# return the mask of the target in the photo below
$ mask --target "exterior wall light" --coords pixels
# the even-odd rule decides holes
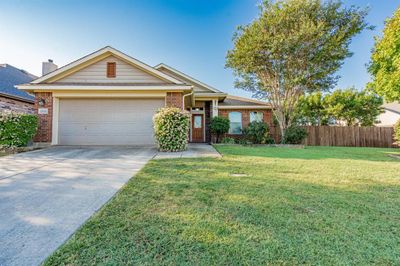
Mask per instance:
[[[46,102],[45,101],[44,99],[39,99],[38,102],[39,107],[40,106],[44,106]]]

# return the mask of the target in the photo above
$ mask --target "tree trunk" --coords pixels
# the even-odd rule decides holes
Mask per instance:
[[[285,133],[287,126],[286,116],[283,111],[279,110],[274,110],[275,115],[278,121],[279,127],[280,127],[281,137],[281,144],[284,144]]]

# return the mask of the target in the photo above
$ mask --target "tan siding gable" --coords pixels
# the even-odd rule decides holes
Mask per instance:
[[[183,82],[187,84],[192,85],[195,92],[214,92],[210,90],[209,89],[199,85],[200,84],[195,84],[195,83],[189,80],[184,78],[184,77],[177,75],[173,72],[169,70],[164,68],[163,68],[158,69],[158,70],[170,76]]]
[[[122,60],[114,56],[110,56],[90,65],[68,76],[56,81],[55,83],[71,82],[82,83],[97,83],[95,82],[102,83],[164,83],[166,82],[142,70],[129,64]],[[107,62],[116,62],[116,78],[107,78]]]

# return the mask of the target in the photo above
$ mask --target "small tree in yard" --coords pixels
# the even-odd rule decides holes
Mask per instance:
[[[376,118],[381,112],[381,107],[383,100],[374,93],[365,90],[363,91],[358,91],[353,88],[343,90],[337,90],[324,98],[324,104],[329,116],[338,120],[345,121],[347,126],[361,125],[364,126],[371,126],[375,123]]]
[[[210,124],[210,129],[212,133],[216,135],[216,142],[219,143],[220,137],[227,133],[228,133],[230,126],[230,122],[228,118],[222,117],[213,117]]]
[[[400,8],[398,8],[393,17],[386,21],[386,23],[382,38],[376,38],[376,42],[373,51],[371,59],[371,63],[369,67],[369,71],[373,77],[373,81],[369,85],[372,89],[385,98],[386,101],[400,101],[400,23]]]
[[[189,123],[189,114],[185,112],[178,108],[170,107],[161,108],[154,116],[153,119],[155,135],[160,151],[169,151],[174,152],[186,150],[188,141]]]
[[[259,17],[249,25],[240,27],[234,37],[234,48],[228,52],[226,66],[232,68],[237,78],[235,86],[252,92],[260,99],[266,99],[271,103],[284,139],[285,131],[293,122],[295,118],[295,109],[300,96],[307,92],[330,90],[336,83],[338,78],[335,74],[342,64],[344,59],[352,55],[349,51],[349,45],[352,37],[368,27],[365,19],[368,11],[353,7],[347,8],[343,7],[341,1],[301,0],[278,0],[274,1],[264,1],[261,7]]]

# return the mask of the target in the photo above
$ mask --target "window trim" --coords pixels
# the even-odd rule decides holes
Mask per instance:
[[[107,78],[116,78],[116,62],[107,62],[106,73]]]
[[[228,117],[230,121],[230,123],[229,134],[234,135],[240,135],[242,134],[243,126],[243,116],[242,112],[234,111],[228,113]],[[233,123],[237,123],[236,124],[240,123],[240,132],[236,133],[237,132],[232,132],[232,128],[231,124]],[[231,114],[239,114],[240,116],[240,121],[231,121]]]

